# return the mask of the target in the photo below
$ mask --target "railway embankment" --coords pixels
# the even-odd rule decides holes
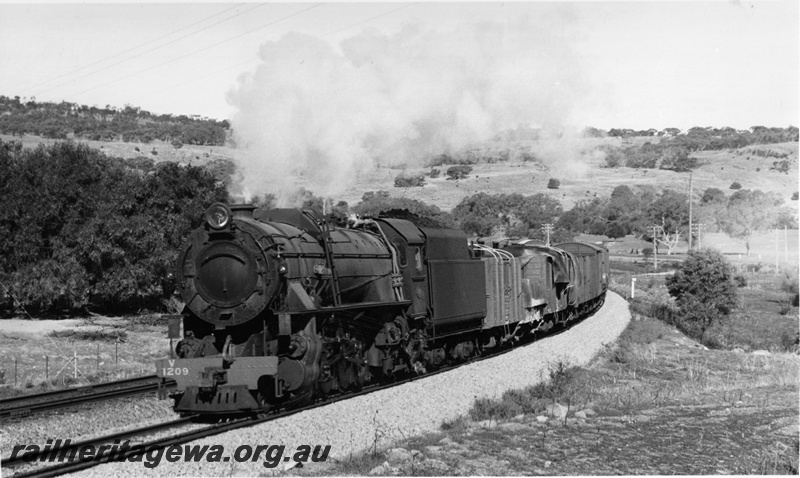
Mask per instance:
[[[328,463],[345,463],[354,457],[395,448],[410,437],[440,432],[442,426],[456,421],[472,407],[476,399],[500,399],[507,391],[547,382],[551,369],[558,363],[587,367],[596,356],[612,345],[629,323],[630,317],[626,300],[610,292],[604,306],[592,317],[559,334],[490,359],[460,367],[452,371],[311,410],[283,419],[194,442],[200,446],[222,444],[229,450],[244,445],[285,445],[288,450],[303,444],[331,445]],[[155,469],[144,469],[140,463],[116,463],[99,466],[89,472],[95,474],[171,476],[178,475],[226,476],[231,475],[250,476],[284,472],[282,466],[272,469],[265,468],[262,461],[236,463],[232,462],[162,463]]]
[[[798,474],[798,378],[800,356],[786,352],[727,350],[710,350],[659,321],[635,314],[618,341],[587,365],[550,368],[551,378],[547,385],[514,389],[496,400],[476,400],[471,409],[434,432],[417,435],[386,449],[366,453],[336,463],[293,471],[297,475],[419,475],[423,476],[606,475]]]

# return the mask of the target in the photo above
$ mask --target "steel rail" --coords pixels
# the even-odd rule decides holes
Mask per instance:
[[[71,407],[93,402],[106,400],[140,394],[158,390],[159,379],[156,375],[147,376],[89,385],[61,390],[57,390],[36,394],[24,395],[0,400],[0,419],[19,418],[47,411]],[[175,386],[173,382],[166,386]]]

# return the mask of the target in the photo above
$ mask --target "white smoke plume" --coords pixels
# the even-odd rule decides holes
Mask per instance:
[[[359,171],[381,165],[421,166],[431,156],[452,151],[490,139],[496,132],[521,125],[558,129],[569,116],[572,106],[587,86],[561,12],[556,23],[552,17],[514,19],[507,22],[488,22],[435,29],[410,24],[393,35],[367,30],[334,46],[313,36],[292,33],[263,45],[259,53],[262,62],[252,74],[243,75],[228,100],[237,110],[231,120],[237,143],[247,149],[247,158],[239,165],[244,178],[243,189],[253,194],[273,193],[280,198],[300,185],[319,195],[333,196],[342,191]]]

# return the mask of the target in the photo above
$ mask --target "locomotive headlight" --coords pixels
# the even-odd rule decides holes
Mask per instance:
[[[220,203],[214,203],[205,212],[206,223],[213,229],[218,230],[223,229],[229,226],[231,218],[231,212],[227,205]]]

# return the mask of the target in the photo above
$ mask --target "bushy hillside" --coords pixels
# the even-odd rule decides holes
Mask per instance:
[[[30,101],[22,102],[18,96],[11,98],[0,95],[0,133],[16,136],[34,135],[55,139],[73,138],[100,141],[116,141],[148,143],[155,140],[169,142],[178,147],[183,144],[204,145],[225,145],[229,122],[184,115],[158,115],[127,105],[123,108],[90,106],[67,102],[55,103]]]
[[[168,279],[184,237],[202,220],[202,212],[213,202],[227,200],[227,194],[221,182],[206,169],[166,162],[158,164],[109,157],[84,145],[66,142],[26,150],[21,144],[0,142],[0,190],[3,206],[0,211],[0,309],[23,308],[29,312],[44,312],[84,310],[126,312],[163,307],[162,300],[169,299],[174,288]]]

